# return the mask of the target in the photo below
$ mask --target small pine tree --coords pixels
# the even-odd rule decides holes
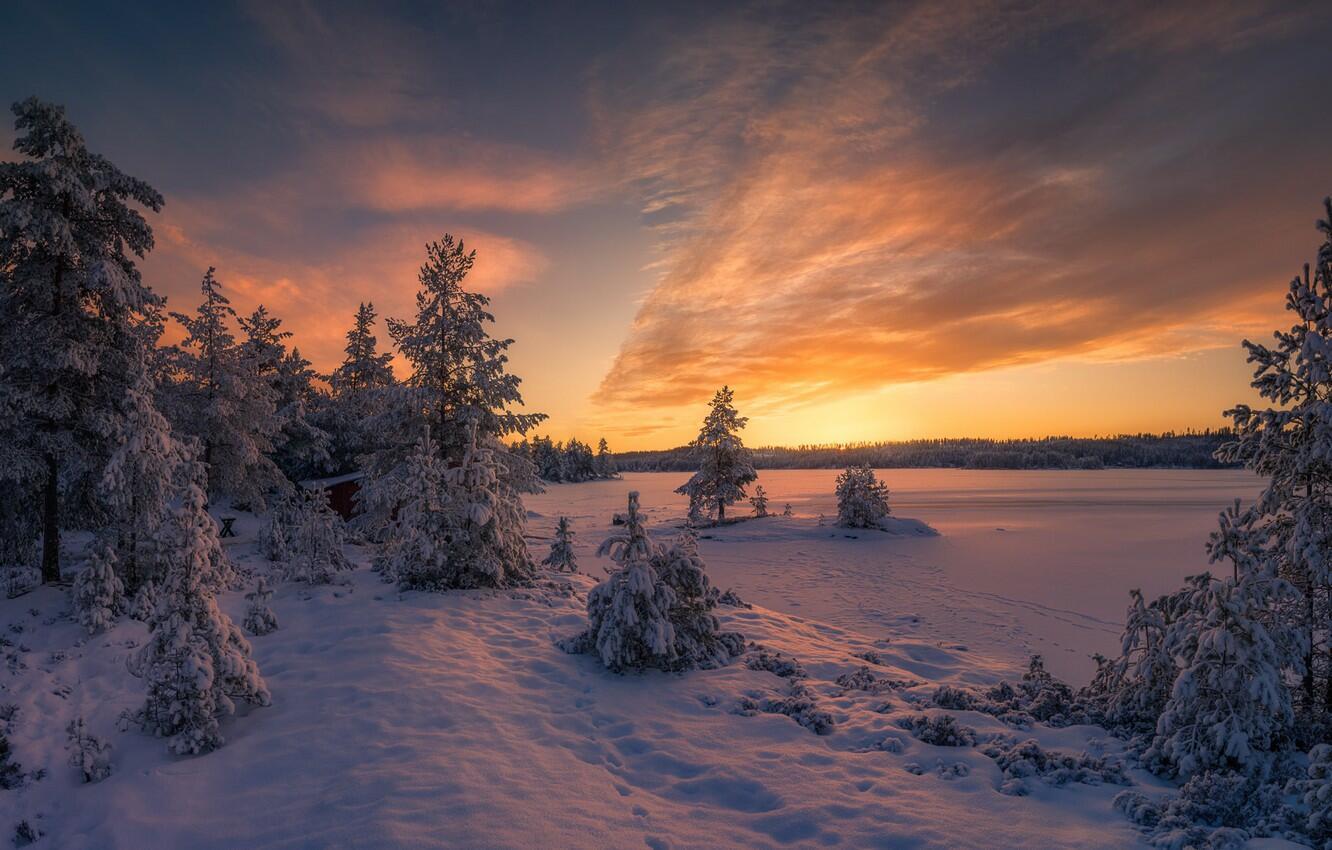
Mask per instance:
[[[1169,699],[1177,673],[1176,665],[1167,645],[1167,623],[1161,600],[1146,604],[1140,590],[1131,590],[1132,603],[1128,609],[1122,640],[1122,654],[1109,669],[1111,683],[1107,687],[1105,713],[1108,722],[1113,726],[1141,733],[1152,732]]]
[[[290,577],[294,580],[312,584],[330,584],[338,573],[352,569],[343,549],[345,532],[341,518],[329,506],[327,492],[319,487],[306,492],[301,502],[290,539]]]
[[[269,604],[273,595],[266,578],[262,575],[257,578],[255,587],[245,596],[248,604],[242,627],[253,636],[264,636],[278,629],[278,619]]]
[[[67,733],[70,766],[78,770],[83,783],[94,783],[106,778],[112,774],[112,765],[110,759],[111,744],[87,732],[83,718],[79,717],[68,724]]]
[[[786,503],[783,509],[782,516],[787,517],[793,517],[793,508],[790,503]]]
[[[114,550],[109,544],[103,542],[94,546],[89,556],[88,565],[75,579],[72,590],[75,610],[80,623],[90,635],[111,628],[119,616],[125,612],[126,604],[123,586],[115,570],[116,557]]]
[[[577,566],[573,542],[575,533],[567,516],[561,516],[558,522],[554,539],[551,544],[549,553],[541,564],[559,572],[577,572]]]
[[[137,716],[145,730],[170,739],[170,750],[179,754],[207,753],[224,743],[218,718],[234,712],[234,699],[264,705],[270,703],[269,691],[251,654],[251,647],[234,623],[218,608],[214,595],[220,583],[216,556],[220,551],[215,523],[206,511],[202,470],[193,462],[193,480],[186,486],[181,506],[174,510],[165,528],[170,540],[170,561],[160,589],[160,599],[149,621],[149,639],[136,657],[135,670],[147,683],[147,700]]]
[[[733,404],[734,392],[725,385],[713,398],[699,434],[691,444],[692,454],[699,464],[699,470],[675,492],[689,496],[691,516],[716,513],[718,525],[725,522],[725,508],[745,496],[745,486],[756,479],[749,452],[744,446],[738,432],[747,425],[747,418],[739,415]]]
[[[749,500],[754,510],[755,517],[761,518],[769,516],[767,508],[769,501],[765,490],[762,485],[758,485],[753,496]]]
[[[1310,838],[1318,842],[1315,846],[1326,848],[1332,840],[1332,745],[1318,744],[1308,754],[1307,778],[1303,783],[1303,801],[1308,810],[1306,829]]]
[[[623,672],[652,668],[674,670],[719,666],[743,650],[743,638],[737,634],[721,632],[714,614],[718,594],[711,588],[692,537],[687,534],[667,548],[653,543],[648,536],[639,509],[638,492],[630,492],[624,526],[600,545],[598,555],[608,555],[617,566],[588,596],[589,627],[584,633],[563,644],[570,651],[596,653],[608,670]]]
[[[836,493],[838,504],[838,524],[843,527],[854,528],[877,528],[890,513],[887,486],[876,478],[874,471],[867,465],[849,467],[836,480]]]

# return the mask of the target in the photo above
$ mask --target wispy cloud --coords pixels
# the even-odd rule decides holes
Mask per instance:
[[[1250,5],[1200,21],[1142,7],[1110,16],[979,3],[960,10],[925,4],[855,15],[810,13],[800,21],[740,16],[666,43],[650,73],[628,78],[608,61],[592,91],[602,140],[661,236],[660,281],[647,297],[596,398],[608,410],[698,403],[725,381],[772,406],[784,406],[902,382],[1065,357],[1126,358],[1233,344],[1238,322],[1272,315],[1254,308],[1253,295],[1266,282],[1278,307],[1277,288],[1311,242],[1306,220],[1322,188],[1307,183],[1325,157],[1307,137],[1288,134],[1277,123],[1286,108],[1313,108],[1313,84],[1273,86],[1296,76],[1250,46],[1292,32],[1289,13],[1266,18]],[[1055,54],[1025,63],[1024,52],[1046,49],[1062,33]],[[1222,69],[1208,58],[1221,48],[1238,52]]]

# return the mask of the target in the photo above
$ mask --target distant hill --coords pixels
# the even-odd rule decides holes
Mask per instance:
[[[761,447],[753,449],[755,467],[767,469],[796,468],[842,468],[859,463],[878,468],[1072,469],[1131,468],[1226,468],[1238,465],[1218,462],[1214,456],[1217,448],[1233,436],[1229,428],[1202,432],[1124,435],[1088,438],[1058,437],[1009,440],[961,438],[849,444],[805,445],[790,447]],[[686,446],[665,450],[616,453],[616,464],[620,471],[687,471],[696,468]]]

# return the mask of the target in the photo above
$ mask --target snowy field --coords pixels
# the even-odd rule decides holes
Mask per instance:
[[[162,742],[117,722],[144,699],[125,662],[147,636],[143,624],[127,619],[91,640],[68,618],[68,593],[48,586],[0,604],[6,676],[0,702],[14,706],[9,736],[24,771],[45,774],[0,797],[0,829],[23,820],[44,834],[36,846],[76,850],[319,848],[948,848],[1122,848],[1146,846],[1110,801],[1128,782],[1152,796],[1167,789],[1157,778],[1118,766],[1121,744],[1094,726],[1016,726],[975,710],[945,710],[933,702],[940,684],[979,689],[1019,677],[1028,651],[1054,648],[1064,671],[1081,671],[1083,651],[1112,648],[1127,586],[1163,589],[1202,565],[1201,541],[1226,497],[1252,490],[1253,481],[1233,473],[998,473],[890,471],[895,511],[937,527],[939,538],[819,527],[816,514],[830,511],[831,472],[768,472],[762,478],[778,509],[790,500],[797,515],[740,523],[711,533],[700,545],[716,585],[735,588],[754,608],[721,607],[722,625],[759,644],[726,668],[682,674],[611,675],[592,657],[567,655],[554,645],[585,625],[585,594],[606,563],[592,554],[628,489],[639,488],[655,534],[671,534],[684,506],[670,492],[681,476],[637,473],[621,481],[555,486],[528,501],[533,550],[539,554],[558,514],[574,516],[583,576],[543,575],[536,588],[497,592],[401,593],[368,570],[370,547],[347,546],[356,569],[334,586],[279,584],[273,604],[281,629],[251,640],[274,702],[224,722],[227,745],[203,757],[173,758]],[[64,759],[64,727],[76,716],[114,744],[112,777],[82,786]],[[1030,740],[1077,765],[1054,777],[1015,778],[992,750]],[[261,575],[271,569],[253,545],[258,519],[243,515],[226,549],[241,569]],[[931,740],[908,724],[921,717],[950,717],[975,744]],[[800,674],[763,661],[764,649],[799,661]],[[232,591],[219,600],[238,623],[246,603]],[[1250,842],[1252,849],[1294,846],[1269,840]]]
[[[700,545],[715,584],[734,587],[747,599],[770,608],[869,634],[908,633],[924,639],[962,643],[1021,665],[1031,653],[1043,653],[1054,674],[1083,685],[1093,670],[1090,653],[1116,654],[1129,588],[1140,587],[1148,598],[1178,588],[1184,577],[1208,569],[1204,544],[1220,510],[1240,496],[1249,502],[1260,488],[1259,478],[1244,470],[989,471],[942,469],[891,469],[878,472],[890,488],[893,514],[922,520],[942,533],[938,538],[902,538],[868,547],[833,527],[792,540],[779,522],[745,523],[712,532]],[[685,498],[672,492],[687,476],[680,473],[629,473],[622,480],[549,486],[546,493],[527,498],[533,535],[548,534],[558,513],[568,513],[579,528],[600,528],[612,511],[622,510],[627,490],[639,489],[645,511],[658,524],[678,524],[686,510]],[[838,470],[762,470],[759,478],[778,513],[788,501],[799,518],[835,517],[834,483]]]

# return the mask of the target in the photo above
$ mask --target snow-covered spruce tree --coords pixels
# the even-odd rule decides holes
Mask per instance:
[[[1236,579],[1200,577],[1196,582],[1184,614],[1167,633],[1168,648],[1181,668],[1157,724],[1156,735],[1146,757],[1166,761],[1183,778],[1208,769],[1249,769],[1259,756],[1290,736],[1294,719],[1290,693],[1282,679],[1288,660],[1262,620],[1273,604],[1296,593],[1287,582],[1260,574],[1248,574]]]
[[[243,623],[244,629],[252,635],[257,636],[266,635],[278,629],[278,620],[270,605],[273,594],[266,577],[260,575],[255,586],[245,597],[248,603]]]
[[[290,535],[289,544],[289,575],[291,579],[311,584],[328,584],[335,580],[338,573],[350,570],[351,565],[343,550],[345,531],[342,520],[329,506],[327,492],[319,487],[304,492]]]
[[[782,515],[784,517],[793,517],[793,508],[790,503],[786,503],[783,508]]]
[[[710,515],[715,513],[718,524],[725,523],[725,507],[745,497],[745,486],[757,478],[749,452],[744,446],[738,432],[746,426],[748,419],[739,415],[734,406],[734,392],[725,385],[709,403],[710,409],[695,440],[691,444],[692,456],[699,464],[699,470],[676,491],[690,497],[691,505]]]
[[[889,514],[887,486],[876,478],[874,471],[868,465],[849,467],[836,479],[836,493],[838,504],[838,525],[850,528],[877,528]]]
[[[188,334],[173,355],[172,383],[164,391],[170,416],[177,432],[197,438],[202,446],[202,460],[207,471],[206,492],[211,496],[224,496],[257,510],[263,510],[272,491],[287,489],[288,483],[271,458],[281,423],[277,416],[277,396],[272,386],[263,379],[235,339],[229,323],[236,316],[215,275],[215,269],[210,267],[200,283],[204,298],[194,316],[172,313]]]
[[[719,622],[714,613],[720,594],[711,585],[697,547],[697,536],[688,529],[668,546],[658,547],[654,555],[654,564],[661,579],[673,590],[675,598],[669,610],[669,617],[674,628],[676,665],[680,668],[710,668],[722,666],[744,651],[744,637],[738,633],[721,631]]]
[[[201,464],[191,462],[191,480],[185,486],[181,501],[165,527],[171,544],[169,562],[149,625],[149,638],[134,661],[135,672],[147,682],[147,699],[137,718],[146,731],[170,739],[169,748],[178,755],[209,752],[224,743],[218,718],[234,712],[234,699],[267,706],[271,697],[247,642],[235,624],[218,607],[214,596],[220,581],[217,564],[220,547],[215,523],[207,513]]]
[[[1253,508],[1252,524],[1263,539],[1258,544],[1276,563],[1277,573],[1295,586],[1300,598],[1275,610],[1280,620],[1300,631],[1305,649],[1301,665],[1303,675],[1295,697],[1301,720],[1301,737],[1322,736],[1332,722],[1332,643],[1326,623],[1332,614],[1332,403],[1332,251],[1332,199],[1324,199],[1325,218],[1316,224],[1323,238],[1315,262],[1289,283],[1285,304],[1296,320],[1289,330],[1276,332],[1271,346],[1244,341],[1250,363],[1254,364],[1253,387],[1274,406],[1256,410],[1243,403],[1226,412],[1233,420],[1235,439],[1218,449],[1219,460],[1242,463],[1268,481]]]
[[[615,459],[609,448],[607,441],[604,437],[599,439],[595,461],[595,469],[597,477],[607,479],[614,478],[618,475]]]
[[[1160,599],[1146,604],[1140,590],[1130,590],[1132,602],[1128,610],[1122,638],[1122,655],[1111,663],[1110,678],[1103,693],[1095,695],[1101,699],[1106,720],[1112,727],[1138,734],[1151,734],[1170,697],[1178,670],[1166,641],[1168,621]]]
[[[274,316],[261,303],[248,318],[238,319],[246,338],[240,345],[241,356],[258,379],[266,383],[272,392],[276,430],[272,439],[274,461],[289,479],[328,472],[332,437],[316,423],[314,414],[323,402],[313,383],[317,375],[296,348],[288,351],[285,341],[293,335],[281,329],[281,320]]]
[[[429,427],[442,461],[451,466],[460,463],[469,449],[468,429],[476,428],[475,444],[491,452],[502,475],[503,500],[518,499],[519,488],[536,484],[531,468],[514,456],[498,441],[508,435],[525,433],[545,418],[544,414],[520,413],[513,409],[522,404],[519,378],[507,372],[507,351],[513,340],[491,338],[487,328],[494,320],[487,296],[465,290],[463,284],[475,261],[475,255],[449,234],[426,246],[427,258],[420,271],[414,320],[388,319],[389,334],[412,371],[404,383],[385,393],[385,410],[368,424],[383,441],[365,460],[366,480],[361,491],[362,525],[372,531],[383,528],[398,505],[399,479],[406,471],[406,459],[414,450],[414,438]]]
[[[72,589],[75,612],[80,623],[91,635],[113,627],[118,617],[126,611],[127,605],[123,585],[115,570],[116,557],[114,549],[107,543],[101,542],[94,545],[89,554],[87,566],[76,576]]]
[[[348,471],[357,468],[359,457],[373,451],[379,444],[377,436],[366,424],[383,412],[386,391],[396,383],[391,366],[392,353],[377,351],[377,339],[373,332],[376,314],[372,303],[364,302],[359,305],[352,328],[347,333],[344,360],[328,377],[333,399],[328,407],[332,424],[328,429],[333,436],[332,463],[336,471]]]
[[[79,131],[68,121],[62,108],[31,98],[14,105],[17,161],[0,163],[0,408],[0,489],[33,509],[40,507],[42,542],[41,570],[44,581],[60,581],[59,538],[60,527],[87,520],[103,506],[85,504],[102,474],[112,436],[123,428],[117,407],[134,368],[146,355],[134,325],[162,301],[142,281],[134,260],[153,248],[152,230],[134,205],[157,212],[163,198],[147,184],[123,173],[103,157],[88,150]],[[31,524],[25,520],[19,540],[24,541]],[[16,523],[6,521],[6,536]]]
[[[575,535],[568,517],[561,515],[556,528],[555,537],[551,544],[549,553],[546,558],[542,560],[542,565],[558,572],[577,572],[577,565],[573,542]]]
[[[758,485],[755,490],[754,494],[749,500],[753,508],[755,517],[760,518],[769,516],[767,508],[769,501],[765,490],[762,485]]]

